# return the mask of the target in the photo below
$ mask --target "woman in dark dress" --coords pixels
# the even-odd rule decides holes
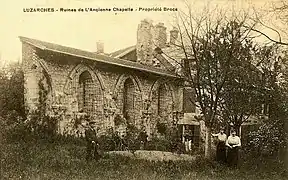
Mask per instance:
[[[241,146],[241,142],[240,138],[236,135],[236,131],[232,130],[231,133],[231,134],[228,138],[226,142],[226,146],[228,146],[227,159],[228,165],[231,167],[236,167],[238,163],[238,156],[239,147]]]
[[[212,136],[217,137],[217,143],[216,156],[216,160],[221,163],[225,163],[226,161],[226,147],[225,145],[227,138],[226,134],[224,132],[224,128],[221,128],[219,133],[217,134],[212,134]]]

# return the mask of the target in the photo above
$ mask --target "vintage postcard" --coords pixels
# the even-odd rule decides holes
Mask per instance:
[[[165,179],[287,179],[288,88],[288,3],[283,0],[112,0],[25,0],[0,1],[0,123],[1,179]]]

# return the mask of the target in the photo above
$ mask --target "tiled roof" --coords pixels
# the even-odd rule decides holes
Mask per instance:
[[[134,50],[136,50],[136,46],[134,45],[132,46],[130,46],[126,48],[122,49],[119,50],[109,54],[109,56],[114,57],[120,58],[125,55],[129,53]]]
[[[64,46],[52,43],[42,41],[25,37],[20,36],[19,39],[20,37],[21,42],[24,42],[43,50],[51,51],[59,53],[73,56],[87,59],[99,62],[113,65],[127,68],[131,69],[135,69],[141,71],[152,73],[164,76],[175,77],[179,77],[174,72],[170,72],[162,69],[160,69],[150,66],[145,65],[127,60],[120,59],[112,57],[110,57],[106,55],[96,54],[92,52],[82,50]]]
[[[167,45],[166,47],[162,48],[161,49],[162,52],[154,52],[154,61],[159,61],[160,64],[164,65],[165,68],[169,70],[174,70],[173,66],[175,67],[179,65],[180,62],[175,62],[181,60],[184,58],[183,51],[180,50],[182,49],[177,48],[174,46],[169,46]],[[120,58],[126,55],[134,50],[136,50],[136,46],[130,46],[125,48],[124,48],[114,52],[109,54],[109,56],[113,57]],[[159,50],[154,49],[157,51]]]

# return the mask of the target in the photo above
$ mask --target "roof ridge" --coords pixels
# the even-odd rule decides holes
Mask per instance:
[[[120,49],[111,53],[108,54],[112,57],[116,57],[119,58],[129,53],[135,49],[136,49],[136,45],[131,45],[133,46],[129,46],[125,48]]]
[[[122,67],[135,69],[152,73],[162,75],[179,78],[177,74],[164,70],[134,62],[127,60],[117,58],[108,56],[108,55],[97,54],[92,52],[79,49],[48,42],[35,39],[22,36],[18,36],[20,40],[43,50],[47,50],[55,52],[83,58],[96,61],[98,62],[110,64]]]

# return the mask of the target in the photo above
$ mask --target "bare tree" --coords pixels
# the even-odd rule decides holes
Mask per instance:
[[[220,123],[233,122],[239,126],[248,119],[250,115],[255,113],[259,107],[259,98],[261,94],[257,88],[256,83],[258,79],[253,77],[259,77],[259,70],[252,64],[254,47],[253,40],[255,37],[252,33],[256,23],[249,21],[249,28],[246,27],[248,19],[248,14],[244,12],[240,15],[230,17],[226,16],[224,12],[214,10],[212,11],[206,10],[201,14],[193,14],[190,6],[188,6],[188,13],[180,12],[176,23],[179,31],[179,41],[171,45],[182,55],[181,63],[178,57],[169,56],[169,52],[165,55],[182,67],[182,76],[189,87],[193,89],[195,93],[197,103],[194,104],[201,110],[201,118],[205,123],[206,128],[205,143],[205,157],[210,159],[211,149],[211,129]]]
[[[249,18],[257,24],[257,26],[252,27],[248,24],[243,25],[248,29],[250,29],[255,33],[265,38],[272,43],[277,43],[275,44],[287,46],[288,44],[287,39],[288,35],[287,31],[288,27],[287,25],[288,19],[288,4],[285,0],[280,0],[278,1],[271,2],[269,7],[262,12],[255,9],[254,8],[254,12],[253,16],[249,17]],[[278,36],[274,37],[270,34],[275,34]],[[265,32],[265,30],[267,30],[272,33],[269,33]],[[286,36],[286,40],[282,40],[285,38]]]

